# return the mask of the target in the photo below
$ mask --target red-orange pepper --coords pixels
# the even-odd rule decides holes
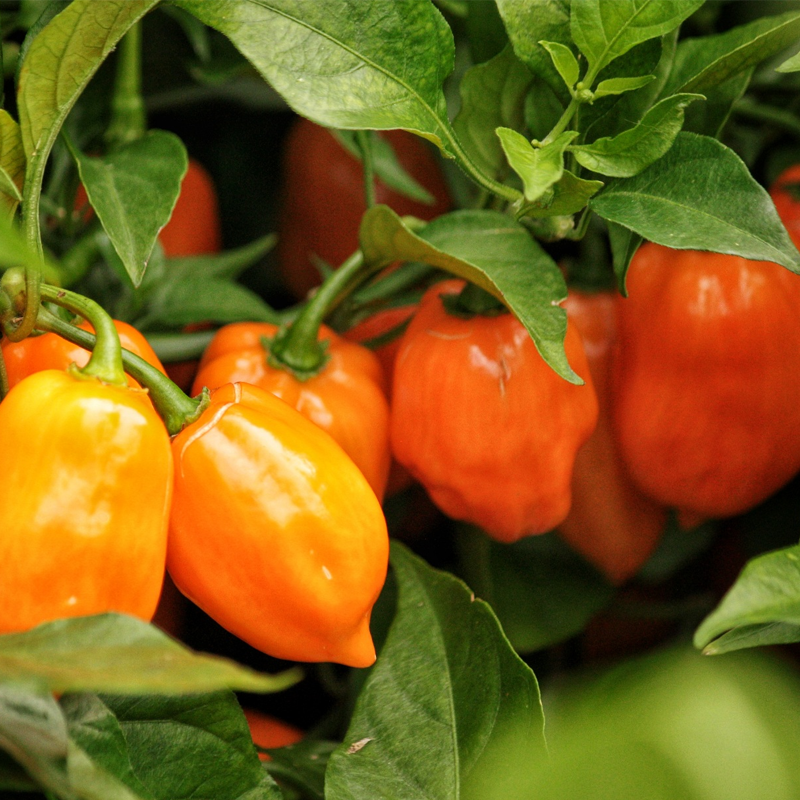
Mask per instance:
[[[389,417],[388,402],[384,393],[386,380],[377,357],[366,348],[341,338],[324,325],[320,330],[319,339],[328,341],[329,360],[316,376],[301,381],[288,371],[268,364],[262,337],[273,338],[278,330],[277,326],[267,323],[234,323],[219,330],[204,354],[192,391],[195,395],[205,386],[212,390],[227,383],[242,382],[260,387],[279,397],[332,436],[361,470],[378,497],[382,498],[386,485],[390,461],[388,435]]]
[[[510,543],[525,535],[546,532],[565,519],[570,505],[570,484],[575,453],[593,430],[597,417],[597,402],[579,335],[570,323],[567,327],[565,350],[573,369],[587,382],[578,387],[562,379],[543,361],[523,325],[510,313],[464,319],[447,313],[441,296],[461,292],[462,281],[447,281],[429,288],[404,336],[396,362],[392,406],[391,438],[394,455],[426,488],[434,502],[449,516],[477,524],[498,540]]]
[[[0,586],[0,632],[20,631],[53,619],[115,611],[151,619],[159,597],[164,574],[172,480],[172,458],[167,432],[144,392],[71,375],[63,371],[45,370],[29,376],[12,389],[0,404],[0,436],[5,454],[0,492],[0,558],[6,566]]]
[[[558,526],[558,532],[571,546],[596,566],[614,583],[621,583],[635,574],[651,554],[664,531],[666,520],[666,509],[648,498],[633,484],[619,455],[612,424],[613,398],[611,392],[611,357],[616,338],[615,292],[601,291],[592,293],[571,289],[565,305],[568,315],[581,335],[588,364],[599,402],[599,415],[596,429],[577,453],[572,480],[572,504],[568,517]]]
[[[374,662],[375,653],[369,630],[370,612],[384,582],[388,560],[388,536],[380,504],[361,473],[331,437],[274,395],[247,384],[226,385],[212,393],[210,404],[198,419],[174,438],[175,489],[169,539],[168,570],[179,589],[225,628],[260,650],[279,658],[303,661],[332,661],[361,668]]]
[[[636,253],[628,273],[629,298],[618,300],[619,344],[615,359],[615,427],[622,455],[634,481],[656,501],[697,517],[728,517],[754,507],[790,480],[800,468],[800,349],[800,277],[775,264],[715,253],[670,249],[648,242]]]
[[[41,335],[28,337],[18,342],[11,342],[4,338],[0,343],[8,374],[9,386],[12,387],[29,375],[47,369],[63,370],[73,363],[82,368],[88,363],[91,352],[70,342],[54,333],[45,333]],[[114,325],[119,335],[121,346],[139,356],[164,373],[164,368],[153,349],[142,334],[130,324],[115,320]],[[95,331],[90,323],[84,320],[78,327],[91,332]],[[129,386],[138,387],[136,381],[129,377]]]

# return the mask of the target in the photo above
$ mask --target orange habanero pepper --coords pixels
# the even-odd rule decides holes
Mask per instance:
[[[612,424],[613,398],[611,394],[611,358],[616,336],[615,306],[616,296],[615,292],[603,291],[591,293],[571,289],[565,304],[568,316],[581,335],[593,383],[598,397],[599,415],[596,429],[577,453],[572,480],[572,504],[568,517],[558,526],[558,532],[569,544],[597,567],[614,583],[620,583],[634,575],[652,553],[666,527],[666,509],[650,500],[633,484],[619,455]]]
[[[150,621],[156,608],[164,575],[172,478],[172,458],[167,432],[144,392],[76,377],[62,371],[44,370],[24,379],[0,402],[0,436],[5,454],[0,492],[0,558],[5,566],[0,584],[0,632],[20,631],[57,618],[121,611]]]
[[[204,386],[215,389],[227,383],[243,382],[259,387],[279,397],[332,436],[361,470],[379,498],[383,497],[389,469],[390,455],[388,438],[389,416],[388,402],[384,393],[385,377],[377,357],[365,347],[346,341],[324,325],[320,330],[319,339],[328,341],[329,360],[316,376],[302,381],[286,370],[269,365],[261,337],[273,338],[279,327],[268,323],[233,323],[220,329],[205,352],[191,392],[196,395]]]
[[[54,333],[45,333],[37,336],[30,336],[18,342],[11,342],[4,338],[0,343],[8,372],[9,386],[12,387],[29,375],[47,369],[63,370],[73,363],[82,368],[88,363],[91,352],[70,342]],[[147,340],[139,331],[129,324],[115,320],[114,324],[119,336],[121,346],[139,356],[162,372],[166,371]],[[84,319],[78,327],[89,332],[94,332],[92,325]],[[138,383],[128,376],[129,386],[138,387]]]
[[[395,370],[390,437],[395,457],[423,484],[434,502],[449,516],[477,524],[498,541],[513,542],[525,535],[546,532],[564,520],[570,507],[570,485],[575,454],[593,430],[597,417],[597,402],[579,335],[569,323],[565,343],[567,358],[586,384],[578,387],[562,379],[542,360],[524,326],[510,313],[466,319],[450,315],[443,306],[442,295],[459,293],[465,283],[452,279],[429,288],[401,342]]]
[[[630,297],[618,301],[619,342],[615,360],[615,426],[621,451],[633,480],[654,499],[689,516],[714,518],[735,515],[756,506],[791,479],[800,468],[800,329],[797,311],[800,306],[800,278],[776,264],[716,253],[671,249],[647,242],[632,260],[627,279]]]
[[[264,390],[245,384],[229,384],[212,392],[210,403],[201,416],[173,439],[175,487],[168,554],[168,570],[178,588],[222,626],[258,649],[278,658],[301,661],[331,661],[362,668],[375,662],[375,652],[369,629],[370,613],[385,580],[388,561],[388,534],[380,505],[364,477],[333,439],[287,404]]]

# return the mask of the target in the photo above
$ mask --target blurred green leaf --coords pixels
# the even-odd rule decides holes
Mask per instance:
[[[630,262],[643,241],[642,237],[629,229],[613,222],[607,222],[610,247],[611,247],[613,268],[619,290],[623,296],[627,296],[626,277]]]
[[[457,542],[461,573],[476,594],[491,605],[514,648],[523,654],[539,650],[561,642],[582,631],[590,619],[608,604],[614,593],[613,589],[594,568],[576,554],[554,533],[527,537],[512,545],[499,544],[477,529],[460,526]]]
[[[399,584],[398,608],[384,647],[359,696],[345,740],[330,758],[326,779],[326,796],[337,800],[388,797],[397,800],[427,798],[482,798],[493,777],[485,766],[512,768],[521,758],[533,759],[545,752],[542,713],[536,677],[511,649],[489,605],[473,597],[467,587],[449,574],[436,571],[397,543],[392,546],[392,564]]]
[[[470,153],[472,158],[485,173],[497,179],[501,177],[507,169],[507,163],[500,143],[494,131],[500,126],[520,131],[524,126],[524,101],[532,80],[531,71],[515,56],[511,47],[507,47],[491,60],[468,69],[459,86],[461,97],[461,107],[453,122],[453,126],[463,145]]]
[[[680,133],[667,154],[633,178],[613,180],[588,205],[604,219],[621,225],[652,241],[674,248],[700,249],[733,254],[757,260],[775,261],[795,272],[800,272],[800,255],[789,238],[766,191],[757,183],[737,155],[714,139],[689,133]]]
[[[314,800],[324,800],[324,786],[325,774],[330,755],[339,746],[339,742],[306,739],[293,745],[267,750],[271,760],[264,764],[266,771],[283,785],[287,785],[301,792],[302,797]]]
[[[671,147],[683,124],[685,107],[697,99],[704,99],[702,95],[692,94],[679,94],[664,99],[651,108],[636,126],[613,137],[601,138],[588,145],[576,145],[569,148],[581,165],[600,174],[615,177],[632,177],[663,156]]]
[[[694,636],[695,647],[702,648],[706,654],[717,654],[752,646],[800,641],[800,545],[762,555],[748,562],[741,574],[715,610],[699,626]]]
[[[796,53],[796,54],[785,60],[780,66],[776,67],[776,71],[783,73],[788,73],[800,71],[800,53]]]
[[[159,233],[169,220],[180,192],[181,183],[188,167],[188,156],[181,140],[173,134],[163,131],[151,130],[141,138],[102,157],[89,157],[72,148],[80,176],[90,202],[135,286],[140,284]]]
[[[0,205],[11,218],[13,216],[21,197],[22,182],[24,177],[26,163],[19,126],[6,110],[0,108],[0,191],[3,195],[0,199]]]
[[[578,134],[574,131],[568,131],[561,134],[552,141],[541,146],[533,146],[521,133],[502,127],[495,130],[510,165],[523,181],[525,201],[531,204],[543,197],[550,187],[561,179],[564,169],[564,151],[569,144]],[[547,201],[541,204],[547,206]]]
[[[736,27],[728,31],[710,36],[684,39],[678,45],[672,70],[664,90],[665,95],[677,92],[698,92],[703,93],[775,55],[796,42],[800,36],[800,11],[791,11],[778,16],[760,18],[748,24]]]
[[[566,329],[566,313],[557,304],[566,297],[566,285],[556,264],[523,227],[504,214],[488,211],[459,211],[441,216],[429,224],[418,234],[414,234],[390,208],[380,205],[368,210],[362,221],[360,236],[365,258],[369,263],[386,265],[396,260],[419,261],[438,267],[476,284],[507,304],[529,332],[541,355],[559,375],[573,382],[581,382],[568,363],[562,347]]]
[[[133,617],[112,613],[100,615],[60,620],[44,624],[22,633],[0,635],[0,684],[21,685],[54,692],[94,690],[133,693],[173,693],[207,691],[226,687],[255,692],[279,691],[297,682],[300,674],[291,670],[275,676],[261,674],[219,657],[194,653],[156,628]]]
[[[704,0],[581,0],[571,5],[570,27],[574,41],[588,60],[589,69],[595,73],[639,43],[665,34],[676,28],[689,16],[703,4]]]

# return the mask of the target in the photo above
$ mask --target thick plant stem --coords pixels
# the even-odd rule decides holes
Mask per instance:
[[[326,280],[292,324],[273,339],[270,349],[270,362],[275,366],[287,368],[301,378],[311,377],[322,369],[326,361],[325,344],[317,341],[318,331],[323,321],[343,297],[377,268],[365,269],[363,255],[360,250],[354,253],[335,271]]]
[[[147,388],[150,396],[170,435],[177,435],[185,426],[198,418],[208,403],[207,393],[191,399],[175,384],[158,370],[143,359],[127,350],[121,349],[121,355],[125,370],[141,384]],[[40,330],[56,333],[71,342],[87,349],[95,347],[97,339],[94,335],[63,320],[43,308],[40,312],[36,327]]]
[[[142,137],[146,131],[146,115],[141,89],[141,21],[131,27],[121,42],[118,55],[116,76],[111,105],[111,121],[105,133],[105,139],[110,149],[119,148]]]

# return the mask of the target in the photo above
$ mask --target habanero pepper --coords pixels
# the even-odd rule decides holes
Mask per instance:
[[[0,438],[6,455],[0,487],[0,557],[6,566],[0,584],[0,632],[20,631],[57,618],[87,615],[113,611],[131,614],[149,621],[155,612],[164,576],[172,479],[172,460],[168,435],[145,392],[76,376],[65,371],[43,370],[24,379],[0,402]]]
[[[611,358],[616,338],[615,293],[608,291],[586,292],[571,288],[564,307],[581,336],[599,407],[598,426],[577,453],[572,480],[572,504],[568,516],[557,528],[561,537],[598,568],[615,584],[621,583],[634,575],[652,553],[665,530],[667,510],[648,498],[633,484],[619,455],[612,424],[613,398],[611,391]]]
[[[54,333],[45,333],[40,335],[27,337],[19,342],[11,342],[4,338],[0,343],[8,374],[9,386],[12,387],[29,375],[47,369],[65,370],[72,362],[78,367],[84,367],[88,362],[92,352],[72,343]],[[114,324],[122,347],[136,354],[164,373],[165,369],[145,337],[139,331],[129,324],[116,320]],[[77,327],[90,332],[94,330],[91,324],[84,320]],[[128,378],[129,386],[139,387],[133,378]]]
[[[385,491],[390,461],[388,434],[389,424],[389,409],[385,394],[386,379],[377,357],[366,348],[341,338],[326,326],[321,326],[318,339],[326,342],[329,359],[317,375],[302,381],[289,371],[270,365],[262,339],[271,339],[278,331],[278,326],[268,323],[233,323],[220,329],[204,353],[191,393],[196,394],[204,387],[215,389],[225,384],[240,382],[257,386],[279,397],[333,437],[360,469],[380,500]]]
[[[334,440],[285,402],[257,387],[237,383],[217,389],[199,418],[174,437],[175,484],[168,553],[168,570],[181,591],[226,629],[258,649],[278,658],[301,661],[331,661],[358,667],[370,666],[376,657],[369,629],[370,613],[385,580],[388,563],[388,534],[380,505],[365,478]]]
[[[710,252],[672,249],[646,242],[632,260],[627,279],[630,297],[617,300],[619,338],[614,359],[615,428],[621,453],[631,476],[639,487],[658,502],[696,519],[734,516],[754,507],[787,483],[800,469],[800,327],[797,311],[800,306],[800,278],[777,264]]]
[[[444,307],[442,297],[459,294],[465,283],[451,279],[428,289],[420,305],[402,340],[395,367],[390,438],[395,456],[425,487],[435,504],[449,516],[476,524],[497,540],[511,543],[526,535],[545,532],[557,526],[566,516],[570,507],[572,470],[576,452],[594,429],[598,415],[597,402],[579,334],[569,322],[564,346],[571,366],[587,383],[576,387],[558,376],[541,358],[524,326],[510,313],[488,316],[475,315],[467,319],[452,315]]]

